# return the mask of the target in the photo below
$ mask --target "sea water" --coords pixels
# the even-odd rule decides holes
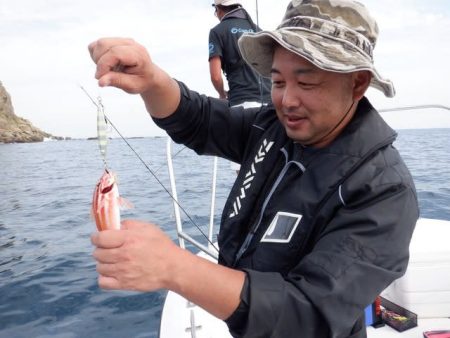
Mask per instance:
[[[122,338],[127,337],[157,337],[160,317],[165,295],[164,291],[145,293],[101,290],[98,286],[89,235],[96,230],[90,212],[93,188],[104,170],[96,141],[82,140],[0,145],[0,337],[34,338],[55,337],[61,338],[96,337]],[[166,138],[143,138],[127,140],[141,157],[144,165],[121,139],[112,139],[108,149],[108,165],[118,176],[120,193],[133,204],[133,208],[123,211],[123,218],[134,218],[154,222],[160,226],[175,240],[174,214],[172,200],[166,189],[170,190],[165,151]],[[422,217],[450,220],[450,129],[429,129],[425,130],[400,130],[396,145],[415,178]],[[176,145],[173,152],[180,204],[191,219],[205,231],[209,222],[212,158],[200,158],[191,151]],[[219,160],[219,166],[216,209],[218,222],[220,211],[235,177],[234,171],[229,169],[228,162]],[[201,232],[182,214],[188,234],[202,241]]]

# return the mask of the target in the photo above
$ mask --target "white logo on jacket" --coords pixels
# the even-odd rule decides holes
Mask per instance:
[[[233,204],[233,210],[229,217],[232,218],[239,214],[242,204],[246,197],[246,193],[251,187],[255,176],[257,172],[258,165],[264,161],[265,157],[275,142],[269,142],[265,139],[254,159],[249,171],[246,174],[242,185],[240,190],[240,194],[236,198]]]

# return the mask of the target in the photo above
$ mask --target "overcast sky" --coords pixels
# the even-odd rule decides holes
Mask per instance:
[[[58,0],[0,0],[0,80],[10,94],[16,114],[29,120],[36,126],[56,136],[88,137],[96,135],[96,109],[78,86],[82,85],[94,96],[101,95],[108,115],[121,133],[127,136],[144,136],[165,135],[150,120],[139,97],[126,94],[115,88],[99,89],[94,78],[95,68],[87,51],[87,45],[92,41],[105,36],[131,37],[147,47],[153,59],[174,77],[185,82],[193,89],[216,96],[208,76],[208,34],[211,27],[218,23],[211,6],[212,0],[165,1],[161,0],[80,0],[76,1]],[[376,90],[369,90],[367,96],[378,109],[408,105],[437,103],[450,106],[450,2],[446,0],[362,0],[377,20],[380,27],[380,35],[375,51],[375,65],[380,73],[394,82],[397,92],[395,99],[388,99]],[[394,128],[439,127],[450,127],[450,111],[432,110],[383,114]],[[259,25],[265,29],[273,29],[280,22],[288,2],[284,0],[258,0]],[[243,4],[256,22],[255,0],[243,0]]]

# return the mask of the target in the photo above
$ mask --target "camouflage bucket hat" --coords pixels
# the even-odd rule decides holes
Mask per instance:
[[[376,22],[370,15],[365,7],[356,1],[346,0],[292,0],[288,6],[282,22],[275,31],[262,31],[255,33],[246,33],[238,41],[239,47],[244,60],[260,74],[265,77],[270,77],[274,49],[277,44],[302,57],[321,69],[335,72],[348,73],[363,70],[368,70],[373,74],[371,85],[384,93],[388,97],[392,97],[396,94],[392,81],[382,78],[375,68],[373,62],[373,50],[375,46],[378,34],[378,27]]]

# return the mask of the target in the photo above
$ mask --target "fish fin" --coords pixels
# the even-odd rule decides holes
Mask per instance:
[[[119,203],[120,209],[130,209],[134,208],[134,206],[131,202],[126,199],[122,197],[119,197]]]

